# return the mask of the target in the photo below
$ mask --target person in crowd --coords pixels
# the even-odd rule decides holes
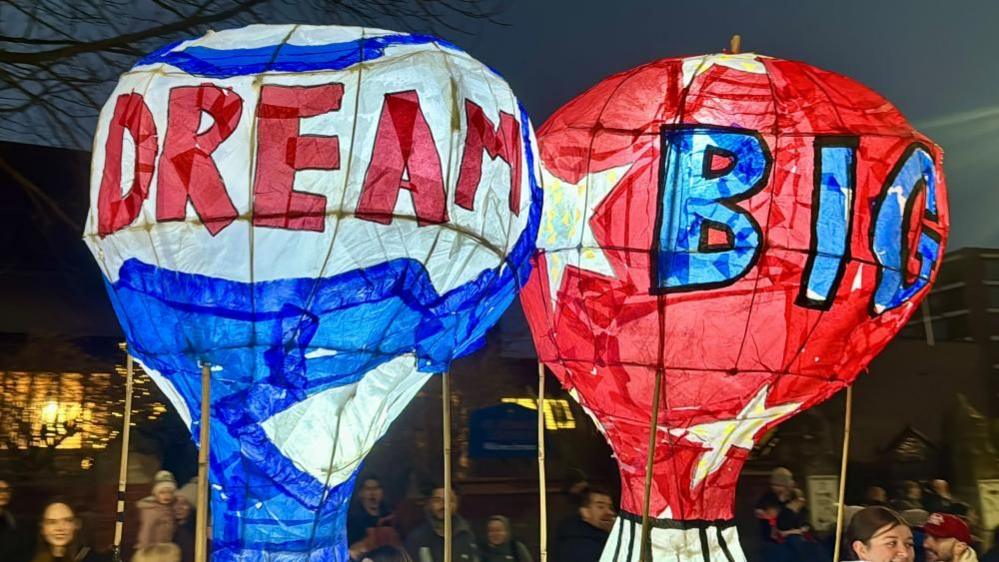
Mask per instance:
[[[27,542],[14,516],[9,510],[9,506],[13,492],[12,488],[7,481],[0,480],[0,561],[23,562],[27,555]]]
[[[197,520],[194,507],[197,501],[197,478],[193,477],[184,485],[179,487],[176,492],[178,500],[175,509],[178,523],[174,535],[173,543],[181,548],[181,562],[194,562],[194,556]]]
[[[769,480],[769,489],[763,496],[758,499],[755,505],[754,514],[759,521],[759,530],[761,543],[764,553],[768,553],[771,558],[777,555],[777,550],[774,545],[781,544],[780,535],[777,531],[777,518],[784,509],[785,505],[793,499],[793,492],[795,485],[793,474],[790,470],[784,467],[778,467],[771,472]]]
[[[798,562],[818,562],[824,559],[821,547],[812,532],[807,504],[803,491],[796,487],[792,492],[792,497],[790,501],[779,509],[775,521],[776,527],[775,531],[778,536],[778,541],[786,546],[784,550]]]
[[[846,529],[844,540],[844,550],[848,560],[861,560],[867,562],[913,562],[915,554],[912,531],[902,517],[891,509],[881,506],[871,506],[863,509],[854,515]]]
[[[603,549],[615,520],[616,514],[613,508],[612,498],[608,492],[599,488],[591,487],[583,492],[583,498],[577,510],[577,516],[564,522],[556,532],[556,561],[561,562],[597,562],[600,558]]]
[[[879,486],[873,485],[867,487],[865,493],[863,504],[866,507],[876,506],[889,507],[888,498],[886,490]]]
[[[360,562],[414,562],[405,549],[392,545],[384,545],[366,553],[361,557]]]
[[[924,527],[925,534],[924,545],[927,551],[932,553],[936,560],[940,562],[978,562],[976,551],[971,547],[972,539],[970,529],[966,522],[953,514],[934,513],[929,516]]]
[[[389,510],[384,501],[384,493],[380,481],[376,475],[370,474],[361,478],[355,499],[348,514],[347,527],[348,544],[352,552],[368,552],[387,544],[401,546],[401,538],[394,527],[395,521],[394,514]]]
[[[910,527],[912,531],[914,544],[915,556],[915,562],[927,562],[927,557],[924,545],[925,533],[923,528],[930,514],[923,509],[918,509],[908,509],[900,512],[900,514]]]
[[[999,526],[996,526],[992,532],[992,547],[985,553],[981,559],[981,562],[999,562]]]
[[[444,554],[445,488],[440,485],[433,488],[425,508],[426,521],[410,533],[405,542],[405,547],[415,562],[443,562]],[[458,513],[460,497],[452,490],[450,491],[452,514],[452,562],[480,562],[479,551],[470,526]]]
[[[917,482],[910,480],[906,480],[899,485],[896,496],[891,502],[892,507],[899,512],[910,510],[923,510],[923,495],[922,488]]]
[[[143,548],[137,551],[131,559],[131,562],[181,562],[182,556],[181,548],[177,545],[172,543],[158,543]]]
[[[971,534],[971,542],[968,544],[974,549],[976,553],[981,554],[984,549],[984,545],[981,539],[982,531],[979,518],[976,510],[969,503],[958,501],[951,503],[951,514],[961,518],[969,527]]]
[[[71,507],[64,502],[54,501],[46,505],[42,512],[38,545],[31,562],[106,562],[109,558],[98,553],[88,546],[81,545],[79,538],[80,521]]]
[[[493,515],[487,520],[486,529],[486,539],[483,543],[481,555],[482,562],[534,562],[524,543],[513,539],[511,525],[508,518],[500,515]]]
[[[768,562],[784,562],[789,555],[783,544],[783,538],[778,529],[777,521],[785,506],[776,495],[767,493],[757,501],[753,514],[758,518],[760,523],[761,545],[761,560]]]
[[[930,482],[930,493],[926,494],[924,501],[924,508],[931,513],[951,513],[956,500],[951,493],[949,484],[946,480],[940,479],[936,479]]]
[[[173,474],[165,470],[160,470],[154,477],[152,489],[152,495],[139,500],[136,505],[139,509],[139,528],[135,548],[140,549],[154,544],[175,542],[175,537],[179,525],[184,523],[191,513],[191,507],[185,498],[176,494],[177,484]]]
[[[799,488],[793,488],[791,499],[786,503],[777,515],[776,522],[777,528],[784,537],[797,535],[798,536],[805,536],[811,531],[806,500],[803,491]]]

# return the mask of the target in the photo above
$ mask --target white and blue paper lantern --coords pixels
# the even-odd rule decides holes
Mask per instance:
[[[505,80],[454,45],[431,37],[360,28],[263,25],[219,32],[170,45],[142,59],[121,78],[100,116],[94,143],[90,209],[84,237],[100,266],[132,353],[165,392],[193,433],[199,432],[200,364],[211,365],[211,491],[214,561],[346,560],[345,515],[358,467],[374,443],[430,376],[447,369],[452,360],[475,351],[528,276],[541,210],[537,154],[531,123]]]

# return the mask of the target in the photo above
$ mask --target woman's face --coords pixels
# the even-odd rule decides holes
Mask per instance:
[[[854,541],[853,547],[862,560],[873,562],[912,562],[914,558],[913,536],[911,531],[906,525],[887,525],[877,531],[867,543],[860,541]]]
[[[53,547],[60,548],[66,547],[72,542],[76,528],[76,521],[75,516],[70,507],[61,503],[54,503],[47,507],[43,514],[41,526],[42,535],[46,543]]]
[[[169,504],[173,502],[175,495],[175,491],[168,487],[163,487],[156,491],[155,497],[158,502],[162,504]]]
[[[505,525],[500,521],[494,520],[487,523],[487,539],[491,545],[496,546],[504,544],[509,539],[509,533]]]

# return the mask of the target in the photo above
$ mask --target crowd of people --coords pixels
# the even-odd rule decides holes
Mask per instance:
[[[994,530],[991,550],[983,553],[983,542],[977,528],[977,516],[970,506],[954,497],[946,480],[936,479],[924,485],[914,481],[905,481],[898,484],[893,498],[882,486],[870,486],[866,489],[862,505],[844,506],[844,538],[842,543],[840,560],[859,560],[870,562],[999,562],[999,528]],[[771,471],[769,489],[756,503],[754,513],[759,520],[761,545],[760,559],[764,562],[828,562],[834,559],[835,536],[832,532],[819,533],[812,530],[805,496],[796,484],[791,470],[781,467]]]
[[[900,483],[893,498],[880,486],[869,486],[862,505],[844,507],[844,531],[840,560],[883,562],[999,562],[999,527],[993,532],[992,549],[984,554],[973,510],[953,496],[946,481],[936,479],[925,486],[911,481]],[[360,478],[347,521],[347,538],[351,560],[358,562],[444,562],[445,494],[449,492],[441,484],[427,489],[426,502],[388,509],[380,480],[373,473]],[[760,523],[761,552],[750,559],[766,562],[830,562],[833,558],[834,535],[812,530],[806,501],[790,470],[780,467],[771,472],[768,491],[757,501],[754,512]],[[37,533],[23,528],[7,508],[13,493],[9,483],[0,480],[0,562],[105,562],[111,558],[85,544],[81,517],[67,501],[53,500],[43,507]],[[179,492],[172,474],[162,470],[154,477],[150,495],[137,502],[139,522],[132,552],[123,554],[123,559],[133,562],[190,562],[193,558],[193,521],[191,503]],[[616,517],[611,494],[580,479],[567,488],[576,509],[557,524],[549,555],[556,562],[598,562]],[[453,562],[534,562],[530,550],[515,536],[510,520],[501,514],[490,515],[481,529],[474,529],[460,513],[461,498],[454,490],[450,491]]]
[[[400,513],[387,507],[381,483],[375,475],[367,475],[359,479],[355,497],[348,515],[347,537],[351,559],[358,562],[442,562],[444,557],[445,487],[432,486],[419,513]],[[67,500],[54,500],[43,507],[38,531],[23,528],[8,509],[13,490],[6,481],[0,481],[0,562],[109,562],[111,555],[97,551],[86,544],[82,518]],[[136,502],[138,521],[133,549],[122,554],[122,559],[131,562],[192,562],[194,541],[192,504],[178,492],[176,480],[169,471],[159,471],[154,477],[150,495]],[[579,509],[558,524],[555,554],[557,562],[583,562],[598,559],[615,518],[610,492],[586,486],[582,481],[571,489]],[[533,557],[524,543],[515,538],[510,520],[501,514],[491,515],[482,529],[474,529],[460,513],[460,496],[451,490],[452,525],[452,560],[456,562],[533,562]]]
[[[8,508],[13,491],[8,482],[0,480],[0,562],[111,562],[111,553],[100,552],[87,542],[81,515],[68,500],[56,499],[50,501],[42,507],[37,533],[22,527]],[[123,555],[122,559],[134,562],[186,562],[193,558],[193,521],[191,505],[183,496],[177,494],[177,483],[169,471],[160,471],[154,477],[151,494],[137,502],[139,522],[134,552]]]
[[[360,562],[444,562],[445,495],[448,491],[441,484],[429,490],[420,523],[411,528],[402,521],[405,517],[386,508],[381,484],[375,475],[366,475],[359,480],[357,499],[348,516],[347,533],[351,558]],[[610,492],[581,483],[582,486],[570,488],[576,510],[557,525],[553,552],[556,562],[598,561],[616,516]],[[450,495],[451,510],[452,560],[466,562],[533,562],[533,557],[525,544],[515,538],[509,518],[499,514],[490,515],[479,534],[460,513],[460,496],[452,489]]]

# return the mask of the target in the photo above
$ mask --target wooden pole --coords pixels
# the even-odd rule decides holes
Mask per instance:
[[[730,42],[730,48],[729,50],[730,54],[739,54],[741,46],[741,36],[737,34],[731,37]]]
[[[651,484],[658,426],[658,417],[663,375],[663,367],[657,369],[654,385],[652,411],[650,419],[650,429],[644,487],[642,521],[641,548],[639,562],[650,562],[648,554],[650,554],[650,519],[649,514],[650,506]]]
[[[842,539],[845,496],[845,489],[851,427],[852,411],[852,386],[847,386],[842,454],[838,496],[838,501],[833,561],[840,560],[841,545]]]
[[[129,450],[133,386],[134,364],[132,356],[128,352],[127,343],[120,343],[119,348],[126,353],[126,385],[121,448],[117,500],[117,514],[115,524],[113,551],[113,557],[116,562],[122,561],[121,550],[125,512],[125,499]]]
[[[540,535],[539,539],[540,555],[539,562],[547,562],[547,510],[545,454],[545,367],[539,360],[538,367],[538,400],[537,435],[538,443],[537,447],[539,482]]]
[[[444,562],[452,562],[452,513],[451,496],[452,492],[451,475],[451,440],[450,389],[449,372],[445,371],[442,377],[442,408],[444,472]]]
[[[201,365],[201,384],[202,388],[198,460],[197,502],[196,523],[195,552],[195,562],[207,562],[208,558],[207,546],[208,504],[209,500],[208,487],[208,475],[210,423],[210,365],[204,361]]]

